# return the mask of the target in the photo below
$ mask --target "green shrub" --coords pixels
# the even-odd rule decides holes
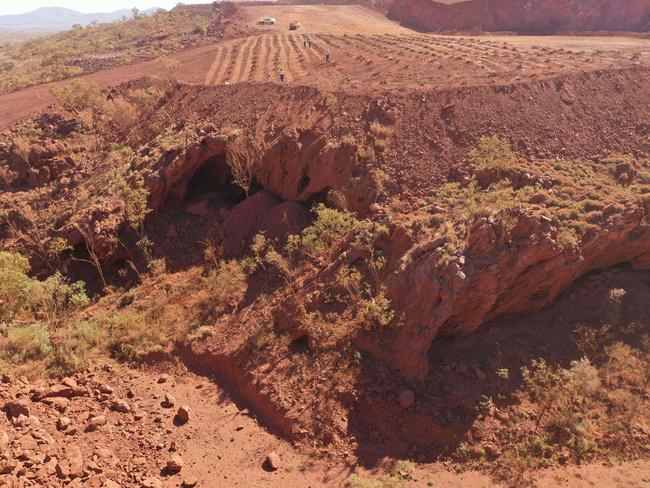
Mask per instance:
[[[47,365],[49,373],[55,376],[63,376],[73,374],[86,368],[89,364],[89,354],[92,349],[99,350],[104,348],[108,339],[106,330],[99,323],[92,321],[82,321],[65,330],[53,348]]]
[[[142,235],[145,218],[151,210],[148,206],[149,191],[145,184],[144,179],[141,175],[134,175],[130,174],[130,169],[133,158],[133,152],[130,147],[114,145],[111,150],[107,153],[107,157],[116,168],[111,173],[108,186],[111,194],[117,196],[123,201],[125,208],[125,220],[133,230],[137,231]]]
[[[48,323],[55,323],[63,318],[65,314],[88,305],[90,301],[86,293],[84,282],[79,281],[72,283],[68,283],[67,279],[57,272],[42,282],[34,281],[32,289],[33,295],[31,299],[33,307],[40,312],[44,314]]]
[[[216,269],[210,271],[206,278],[206,282],[211,293],[211,299],[213,299],[218,310],[222,312],[234,309],[239,303],[243,297],[248,287],[248,277],[255,268],[255,264],[253,260],[249,258],[240,260],[224,260],[219,262]]]
[[[404,482],[411,478],[411,474],[415,470],[416,466],[414,462],[407,460],[396,460],[390,464],[387,474],[378,479],[370,479],[362,477],[356,473],[351,476],[350,483],[350,488],[399,488],[404,486]]]
[[[511,167],[517,162],[517,158],[508,141],[496,135],[491,136],[485,136],[481,137],[478,147],[470,152],[469,156],[471,161],[476,165],[476,169],[506,169]]]
[[[543,427],[551,435],[549,442],[570,448],[577,459],[587,459],[595,454],[596,444],[588,424],[588,414],[585,410],[586,401],[597,393],[602,388],[598,370],[585,358],[572,362],[569,369],[550,365],[542,359],[533,361],[531,367],[522,368],[524,391],[538,407],[536,424]]]
[[[384,327],[389,325],[393,321],[395,314],[391,307],[391,301],[381,292],[375,296],[365,301],[365,316],[371,323],[377,326]]]
[[[82,80],[75,80],[69,84],[64,86],[56,85],[52,86],[51,93],[55,100],[69,110],[76,111],[89,110],[98,110],[102,109],[105,103],[105,98],[101,93],[98,86],[94,83],[86,82]]]
[[[163,351],[169,340],[167,333],[159,324],[153,323],[141,314],[133,312],[127,312],[110,317],[104,320],[102,325],[107,328],[108,340],[108,345],[113,356],[118,359],[128,361],[139,361],[148,355]]]
[[[20,325],[10,325],[7,331],[7,335],[4,348],[0,354],[6,360],[13,363],[24,363],[28,361],[44,359],[52,350],[49,332],[47,326],[42,323],[38,322],[26,326]]]
[[[351,232],[357,226],[359,222],[353,214],[347,211],[341,211],[327,207],[323,204],[319,204],[314,211],[316,218],[313,224],[305,229],[300,238],[300,251],[304,254],[313,258],[316,258],[326,251],[337,241]]]
[[[29,308],[31,304],[32,294],[35,282],[26,273],[31,269],[28,261],[22,254],[4,252],[0,252],[0,321],[11,321],[21,312]]]

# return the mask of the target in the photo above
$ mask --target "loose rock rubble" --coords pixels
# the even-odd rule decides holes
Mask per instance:
[[[113,488],[122,487],[197,486],[198,480],[189,476],[182,480],[173,478],[186,466],[178,450],[180,440],[173,438],[175,431],[184,432],[181,426],[190,420],[190,406],[184,405],[173,413],[138,393],[135,385],[111,386],[101,380],[102,373],[87,372],[58,381],[37,381],[17,380],[5,373],[0,384],[0,407],[4,413],[0,418],[0,486],[15,487],[27,486]],[[170,394],[166,394],[163,403],[173,405],[177,400]]]

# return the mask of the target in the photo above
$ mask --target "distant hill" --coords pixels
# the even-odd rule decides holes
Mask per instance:
[[[107,23],[119,20],[124,17],[131,18],[133,12],[129,9],[124,9],[106,13],[93,13],[89,14],[83,13],[70,9],[58,7],[43,7],[28,13],[15,15],[8,15],[0,16],[0,32],[55,32],[70,29],[73,25],[78,24],[85,26],[94,21],[101,23]],[[159,8],[150,8],[141,13],[148,14],[156,12]]]

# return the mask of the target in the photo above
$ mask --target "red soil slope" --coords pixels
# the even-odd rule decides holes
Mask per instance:
[[[509,31],[524,33],[546,33],[592,31],[614,31],[645,32],[650,30],[650,0],[473,0],[451,4],[445,4],[429,0],[395,0],[389,10],[389,17],[411,27],[426,31],[462,30]]]

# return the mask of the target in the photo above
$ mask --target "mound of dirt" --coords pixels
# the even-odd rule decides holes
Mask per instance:
[[[448,4],[430,0],[396,0],[391,3],[388,15],[403,24],[424,31],[485,31],[490,32],[505,31],[529,34],[544,34],[564,32],[585,32],[604,31],[645,32],[650,30],[650,2],[646,0],[596,0],[491,0],[472,0]]]
[[[167,121],[170,116],[208,121],[197,134],[196,129],[179,127],[171,129],[175,145],[168,147],[157,126],[143,124],[132,146],[141,156],[138,171],[145,172],[150,207],[157,212],[170,202],[194,204],[210,191],[197,182],[202,179],[216,188],[228,181],[228,170],[224,164],[226,137],[224,129],[235,126],[251,133],[255,140],[263,140],[261,161],[255,176],[260,187],[283,200],[296,201],[305,204],[324,200],[332,190],[337,194],[338,206],[365,215],[378,197],[430,197],[441,183],[463,178],[468,152],[483,135],[497,133],[509,140],[518,153],[527,158],[585,158],[614,152],[645,154],[649,151],[647,117],[650,70],[637,68],[598,71],[506,86],[484,86],[431,92],[417,95],[386,94],[378,97],[328,92],[308,87],[283,87],[271,84],[239,84],[231,86],[198,87],[178,85],[169,92],[164,104],[142,114],[142,120],[152,117]],[[97,199],[97,182],[110,173],[112,162],[99,156],[93,160],[68,135],[81,127],[73,118],[43,115],[36,123],[46,128],[43,136],[26,144],[19,126],[0,145],[0,161],[7,161],[0,176],[0,187],[7,192],[0,197],[0,207],[5,225],[34,225],[52,236],[64,237],[73,247],[84,242],[77,225],[92,221],[97,228],[97,247],[120,250],[118,239],[126,206],[110,194]],[[131,98],[149,84],[146,80],[125,85],[120,91]],[[83,197],[84,205],[71,207],[68,201]],[[42,190],[50,194],[47,206],[42,206]],[[232,205],[238,199],[224,196]],[[185,140],[192,129],[192,140]],[[95,198],[84,198],[90,192]]]

